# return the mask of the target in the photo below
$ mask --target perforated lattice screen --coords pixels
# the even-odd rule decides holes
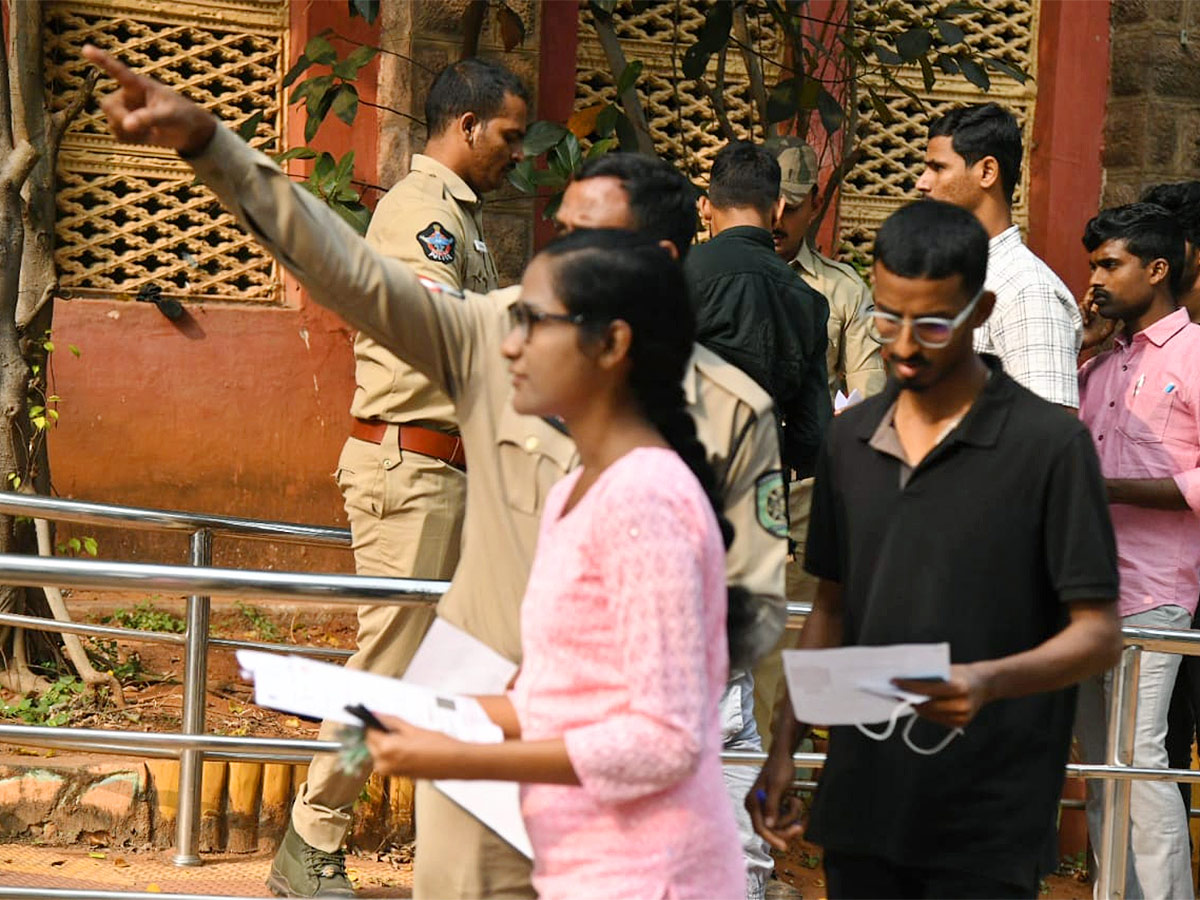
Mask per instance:
[[[864,157],[844,183],[840,207],[842,251],[867,254],[879,223],[896,208],[915,197],[915,185],[922,168],[928,121],[953,105],[996,100],[1012,110],[1023,126],[1026,148],[1030,147],[1036,91],[1034,80],[1024,85],[991,70],[991,91],[985,95],[962,77],[940,74],[933,91],[925,92],[919,69],[914,68],[900,78],[920,99],[920,103],[875,79],[867,79],[887,101],[896,121],[883,126],[864,89],[858,113],[864,127]],[[662,155],[681,161],[693,179],[705,180],[710,159],[724,142],[706,99],[681,75],[681,58],[703,22],[709,3],[666,0],[635,5],[622,0],[613,19],[627,58],[645,61],[639,86],[656,146]],[[965,31],[967,45],[982,55],[995,57],[1036,77],[1038,0],[978,0],[979,12],[954,19]],[[593,26],[586,1],[581,4],[577,72],[576,109],[614,98],[614,81]],[[738,136],[748,137],[752,115],[749,84],[739,53],[728,53],[726,106]],[[856,6],[858,15],[890,11],[896,24],[903,20],[895,11],[904,6],[916,18],[935,16],[953,0],[861,0]],[[759,51],[777,60],[783,48],[769,21],[752,21],[752,33],[760,36]],[[1026,226],[1026,173],[1016,194],[1016,221]],[[778,81],[779,69],[767,64],[765,74],[768,85]],[[898,30],[903,26],[883,24],[883,30]],[[673,84],[679,87],[679,101],[675,100]],[[716,61],[710,62],[710,79]]]
[[[275,264],[201,186],[193,185],[193,173],[172,151],[121,144],[110,135],[94,98],[66,134],[60,156],[56,256],[62,287],[78,296],[130,298],[149,283],[159,285],[163,295],[183,300],[279,303],[282,293]],[[287,0],[200,0],[150,4],[124,0],[56,1],[46,3],[46,78],[55,106],[63,106],[82,83],[89,69],[78,51],[88,41],[119,56],[124,62],[180,90],[235,129],[261,111],[253,144],[268,152],[278,152],[285,124],[279,84],[287,56]],[[107,78],[97,88],[100,96],[113,88]]]

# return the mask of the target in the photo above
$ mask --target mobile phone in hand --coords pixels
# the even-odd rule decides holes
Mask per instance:
[[[373,729],[384,733],[388,733],[392,730],[385,725],[368,709],[362,703],[347,705],[343,708],[362,722],[364,727],[368,729]]]

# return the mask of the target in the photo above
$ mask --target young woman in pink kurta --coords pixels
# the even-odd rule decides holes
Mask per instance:
[[[561,417],[575,440],[583,465],[552,489],[544,506],[539,542],[522,608],[523,667],[510,694],[480,700],[508,738],[503,744],[467,744],[390,719],[391,733],[368,732],[377,771],[421,777],[508,779],[522,782],[522,811],[534,850],[534,885],[543,898],[732,898],[745,896],[744,863],[719,763],[721,741],[718,704],[728,673],[724,549],[732,530],[714,511],[712,473],[685,407],[681,383],[692,348],[692,318],[680,269],[664,250],[636,235],[610,231],[573,234],[551,245],[530,263],[505,349],[513,377],[513,406],[520,413]]]

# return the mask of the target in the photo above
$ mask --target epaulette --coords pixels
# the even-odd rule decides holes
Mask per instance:
[[[434,280],[427,277],[418,275],[418,279],[423,286],[432,293],[438,293],[447,295],[455,298],[461,300],[465,299],[465,294],[457,288]]]
[[[774,404],[769,394],[762,388],[747,374],[712,351],[701,345],[696,345],[694,358],[696,366],[707,379],[752,408],[757,416],[763,416],[773,411]]]

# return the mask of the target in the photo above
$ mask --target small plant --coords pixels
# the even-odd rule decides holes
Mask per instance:
[[[140,603],[131,610],[117,609],[112,615],[101,618],[102,623],[112,623],[122,627],[138,630],[174,633],[184,633],[186,629],[185,621],[180,617],[168,611],[157,608],[147,599]]]
[[[16,718],[28,725],[57,727],[66,724],[75,712],[80,712],[94,705],[100,694],[107,696],[107,691],[102,688],[94,692],[78,676],[62,675],[38,696],[23,696],[13,704],[0,699],[0,717]]]
[[[87,649],[88,656],[92,663],[98,670],[108,672],[124,684],[131,681],[146,681],[144,667],[139,654],[135,651],[131,651],[126,654],[121,654],[115,641],[99,640],[91,640]]]
[[[254,631],[260,640],[264,642],[280,642],[284,636],[279,627],[262,609],[244,604],[241,600],[235,603],[236,609]]]
[[[98,543],[93,536],[84,536],[80,538],[73,537],[66,541],[57,543],[56,550],[59,555],[66,556],[86,556],[96,557],[98,553]]]

